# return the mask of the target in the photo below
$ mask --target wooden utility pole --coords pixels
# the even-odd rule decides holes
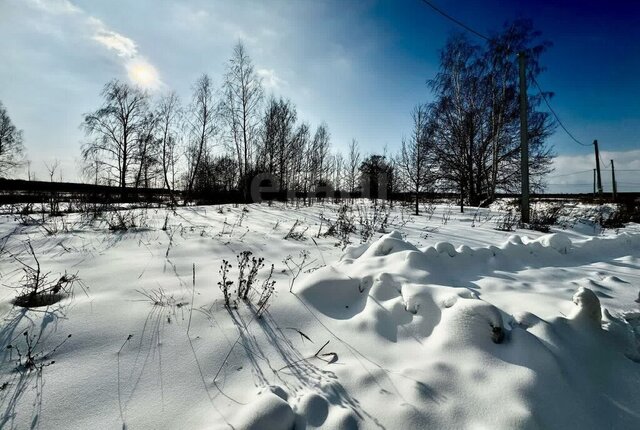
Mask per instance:
[[[594,140],[595,157],[596,161],[597,183],[597,193],[601,198],[603,190],[602,185],[601,176],[600,163],[599,156],[598,141]]]
[[[614,161],[610,159],[611,163],[612,180],[612,184],[613,200],[615,202],[617,198],[617,188],[615,176],[615,172]]]
[[[528,128],[527,97],[526,66],[526,61],[525,54],[522,50],[518,55],[519,63],[520,116],[521,163],[521,219],[523,223],[529,223],[529,179]]]

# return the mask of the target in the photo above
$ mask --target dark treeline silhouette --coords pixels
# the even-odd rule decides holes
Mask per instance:
[[[475,44],[463,34],[452,34],[441,51],[439,72],[427,82],[433,96],[432,103],[416,106],[412,112],[413,128],[396,153],[361,154],[357,140],[353,139],[345,154],[332,150],[330,127],[323,122],[314,127],[299,117],[295,102],[273,94],[267,95],[244,45],[240,41],[234,48],[219,86],[208,74],[201,75],[193,84],[190,99],[184,103],[174,91],[156,95],[118,79],[107,82],[101,93],[102,103],[97,109],[84,115],[82,125],[86,138],[81,147],[83,180],[92,184],[119,188],[123,199],[141,189],[163,189],[173,204],[179,201],[216,201],[233,196],[233,200],[254,201],[256,188],[262,189],[261,195],[282,198],[302,195],[307,202],[314,196],[331,195],[381,197],[414,195],[416,214],[421,196],[456,193],[464,203],[476,206],[493,200],[498,193],[515,193],[520,185],[518,76],[517,53],[526,52],[529,81],[543,72],[538,59],[551,44],[539,41],[540,35],[526,19],[507,24],[484,44]],[[545,142],[556,126],[548,114],[537,110],[542,99],[540,94],[528,94],[530,165],[532,192],[544,190],[544,175],[551,170],[552,152]],[[0,105],[0,174],[4,176],[19,164],[22,153],[22,133],[13,126],[4,108]],[[52,182],[56,163],[50,169]]]
[[[331,153],[330,131],[326,123],[319,124],[314,131],[308,123],[299,120],[295,104],[290,100],[273,95],[265,97],[261,81],[243,44],[238,42],[228,63],[221,87],[217,88],[210,76],[204,74],[193,84],[191,101],[184,105],[174,92],[154,98],[151,94],[130,84],[115,80],[108,82],[101,93],[103,103],[98,109],[85,115],[82,125],[87,137],[82,149],[85,179],[94,183],[127,188],[165,188],[187,200],[213,199],[216,194],[238,192],[248,201],[254,179],[261,174],[269,174],[271,185],[281,191],[310,193],[329,184],[336,190],[342,187],[342,157]]]
[[[17,129],[11,120],[5,107],[0,100],[0,178],[4,177],[17,167],[19,166],[21,161],[24,150],[23,145],[23,132]]]
[[[549,42],[538,40],[540,36],[529,20],[519,20],[505,25],[503,29],[481,45],[473,43],[465,34],[453,34],[447,41],[440,55],[440,71],[427,83],[434,96],[433,102],[415,107],[412,115],[414,128],[409,138],[404,139],[399,159],[402,186],[417,194],[422,190],[457,190],[463,201],[473,206],[492,201],[498,192],[514,193],[520,188],[520,142],[519,103],[517,55],[523,51],[527,60],[527,78],[529,83],[544,70],[539,63],[540,55],[550,46]],[[553,154],[546,141],[556,127],[550,115],[537,109],[543,100],[541,94],[527,94],[530,185],[534,193],[544,190],[544,175],[550,172]]]

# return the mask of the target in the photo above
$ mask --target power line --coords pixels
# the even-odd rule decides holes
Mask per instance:
[[[557,175],[545,176],[548,178],[562,177],[569,176],[577,174],[586,173],[591,173],[593,169],[587,169],[589,170],[585,170],[573,172],[565,174]]]
[[[428,0],[422,0],[424,3],[443,16],[448,19],[470,32],[483,39],[490,42],[491,39],[477,31],[455,18],[448,14]]]
[[[548,100],[540,86],[533,75],[531,77],[533,82],[537,88],[541,96],[548,108],[551,112],[555,118],[558,123],[561,127],[571,139],[580,145],[587,147],[591,146],[591,144],[585,144],[576,139],[571,132],[567,129],[558,116],[555,111],[551,106]]]
[[[600,159],[601,171],[610,170],[605,167],[606,165],[603,161],[601,157]]]

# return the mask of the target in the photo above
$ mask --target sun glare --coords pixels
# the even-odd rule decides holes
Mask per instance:
[[[144,88],[151,89],[156,88],[160,85],[160,81],[158,73],[154,66],[144,61],[137,60],[132,62],[127,66],[127,70],[129,78],[132,82]]]

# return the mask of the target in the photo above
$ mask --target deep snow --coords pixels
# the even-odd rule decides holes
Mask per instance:
[[[67,228],[50,235],[37,225],[23,226],[15,216],[0,216],[1,301],[0,427],[13,428],[232,428],[279,429],[332,428],[471,428],[640,428],[640,269],[640,229],[635,224],[623,230],[601,232],[585,221],[546,235],[532,231],[500,232],[485,211],[458,214],[454,206],[440,205],[432,216],[411,216],[396,206],[388,230],[362,246],[354,233],[353,245],[341,252],[334,237],[317,236],[321,216],[332,217],[333,204],[301,208],[259,205],[235,207],[180,207],[175,214],[162,209],[147,209],[144,225],[125,232],[110,232],[104,222],[89,222],[77,214],[65,215]],[[262,319],[245,303],[232,312],[224,308],[218,284],[222,258],[236,265],[236,254],[247,249],[275,266],[276,294]],[[54,273],[77,272],[89,289],[52,306],[28,311],[10,304],[21,272],[14,255],[27,260],[25,242],[29,237],[44,270]],[[22,345],[24,331],[40,336],[35,350],[44,356],[71,333],[72,337],[48,358],[56,363],[31,372],[16,370],[16,355],[6,344]],[[300,261],[302,251],[309,253],[303,272],[288,291],[293,277],[282,260]],[[163,305],[155,305],[140,293],[162,290],[166,296]],[[283,239],[297,219],[306,240]],[[191,284],[195,264],[195,289]]]

